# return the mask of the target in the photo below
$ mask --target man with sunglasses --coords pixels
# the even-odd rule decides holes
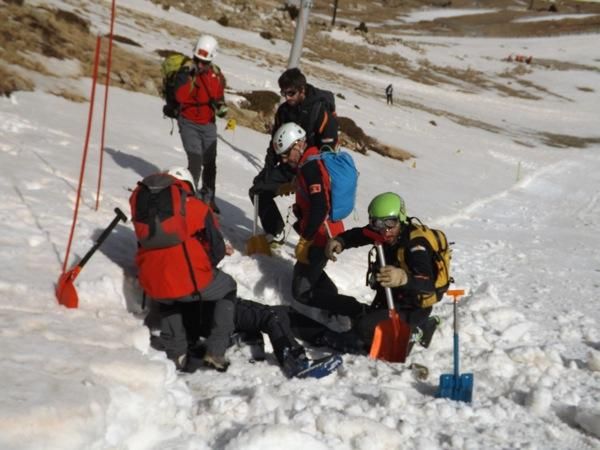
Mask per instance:
[[[333,93],[319,89],[307,83],[306,78],[298,68],[287,69],[279,78],[278,82],[284,102],[276,110],[272,134],[284,124],[291,122],[298,124],[306,133],[306,141],[307,147],[315,147],[319,150],[326,146],[333,149],[337,146],[338,138],[338,124],[335,114],[335,102]],[[294,190],[293,183],[296,174],[296,170],[280,158],[273,148],[273,135],[265,158],[264,167],[255,178],[249,192],[250,198],[254,203],[254,195],[258,193],[258,214],[263,228],[274,243],[283,243],[285,224],[274,200],[275,196],[291,194]]]
[[[413,338],[423,346],[427,348],[440,319],[436,316],[431,317],[432,307],[421,307],[419,296],[435,294],[434,273],[430,247],[425,238],[410,238],[412,224],[407,215],[404,201],[398,194],[387,192],[375,196],[368,206],[369,222],[367,226],[350,229],[328,241],[325,251],[326,257],[333,261],[337,260],[336,255],[346,249],[382,243],[387,266],[381,267],[376,263],[369,266],[368,283],[376,292],[375,298],[365,314],[355,318],[353,329],[349,332],[335,334],[327,331],[323,336],[323,343],[339,350],[344,346],[357,346],[367,351],[370,347],[374,329],[379,322],[388,318],[388,311],[384,288],[391,288],[396,310],[401,318],[412,328]]]
[[[217,51],[218,45],[214,37],[207,35],[202,35],[199,39],[194,49],[193,60],[188,66],[188,70],[179,71],[175,81],[175,98],[180,107],[180,111],[177,121],[183,146],[188,158],[188,168],[198,189],[198,197],[208,204],[216,214],[220,212],[215,202],[217,134],[215,121],[217,117],[224,117],[228,111],[224,101],[224,92],[225,80],[218,66],[212,63]],[[202,178],[201,186],[197,186]]]

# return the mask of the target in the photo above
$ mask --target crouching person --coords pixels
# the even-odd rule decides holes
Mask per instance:
[[[146,177],[140,182],[130,198],[132,218],[138,242],[136,261],[139,282],[147,298],[158,306],[161,345],[178,370],[189,371],[190,348],[202,334],[206,336],[203,364],[224,372],[229,364],[224,355],[236,330],[251,332],[265,331],[272,337],[278,360],[287,370],[290,377],[304,373],[311,366],[301,346],[294,341],[291,332],[287,332],[284,313],[273,312],[256,303],[237,300],[237,284],[233,278],[216,267],[225,255],[225,244],[216,217],[208,205],[195,196],[193,179],[188,169],[178,167]]]
[[[369,225],[348,230],[328,241],[325,252],[327,257],[333,261],[337,260],[336,255],[346,249],[382,243],[387,266],[381,267],[374,260],[370,265],[368,275],[369,284],[376,292],[374,300],[365,313],[355,317],[353,329],[345,333],[334,333],[324,329],[322,334],[313,333],[312,339],[336,349],[361,352],[370,348],[374,331],[379,322],[389,318],[384,288],[391,288],[394,305],[400,317],[410,326],[412,333],[410,349],[415,342],[427,348],[439,323],[439,317],[431,315],[433,304],[439,300],[443,294],[436,292],[436,276],[441,276],[438,269],[434,268],[432,255],[433,250],[428,238],[431,230],[423,225],[416,219],[407,217],[404,201],[398,194],[387,192],[373,198],[368,208]]]
[[[176,167],[163,172],[150,175],[139,182],[130,199],[132,218],[138,242],[136,261],[139,282],[149,301],[156,302],[160,324],[160,339],[168,358],[173,361],[178,369],[186,368],[188,354],[188,336],[184,323],[184,310],[195,310],[190,304],[196,302],[220,302],[213,307],[215,325],[219,324],[218,331],[233,320],[233,312],[228,303],[219,300],[236,298],[236,284],[233,278],[215,267],[225,255],[225,245],[217,221],[210,208],[195,196],[193,179],[188,169]],[[217,331],[207,339],[207,356],[223,354],[228,344],[228,334]],[[210,363],[221,369],[226,368],[225,361],[215,357]]]

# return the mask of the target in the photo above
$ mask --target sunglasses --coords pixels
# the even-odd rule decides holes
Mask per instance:
[[[399,225],[400,221],[398,217],[389,217],[385,218],[371,218],[370,223],[371,227],[379,231],[383,231],[391,229]]]
[[[288,90],[283,90],[280,92],[282,97],[288,98],[289,97],[294,97],[298,92],[298,90],[290,89]]]
[[[208,61],[202,60],[194,56],[193,59],[196,64],[209,65],[210,63],[210,61]]]

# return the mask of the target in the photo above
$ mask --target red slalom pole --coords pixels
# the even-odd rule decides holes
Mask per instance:
[[[105,89],[101,135],[101,137],[99,167],[98,180],[95,209],[97,211],[99,207],[102,176],[104,151],[105,133],[105,128],[107,109],[108,96],[110,81],[112,55],[113,35],[115,17],[116,7],[116,0],[112,0],[111,15],[111,20],[109,36],[109,44],[107,56],[107,61],[105,85]]]
[[[67,264],[77,219],[79,206],[87,156],[92,121],[98,70],[99,58],[101,43],[101,39],[99,35],[97,38],[94,60],[93,72],[88,119],[84,148],[81,165],[80,174],[74,212],[65,258],[63,264],[62,273],[66,273]]]

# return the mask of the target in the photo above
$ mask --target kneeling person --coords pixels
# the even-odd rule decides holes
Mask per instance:
[[[303,349],[286,330],[285,314],[254,302],[240,301],[237,297],[237,284],[233,278],[216,267],[225,255],[225,245],[216,217],[208,205],[194,195],[194,182],[188,169],[177,167],[147,177],[139,182],[130,199],[132,218],[138,240],[136,259],[139,282],[146,296],[157,305],[160,324],[160,341],[168,357],[180,371],[188,369],[189,345],[198,339],[199,323],[209,317],[210,331],[207,335],[204,359],[206,364],[219,370],[226,370],[229,363],[224,357],[234,331],[267,332],[272,339],[277,358],[288,376],[304,376],[313,365],[306,357]],[[330,365],[341,364],[339,357],[331,357]]]
[[[366,313],[354,317],[354,327],[350,332],[338,334],[325,332],[323,336],[325,343],[334,348],[351,347],[353,342],[357,342],[364,352],[370,348],[375,328],[379,322],[389,317],[384,288],[391,288],[395,308],[400,316],[411,328],[414,339],[427,348],[440,319],[436,316],[431,316],[432,304],[438,300],[435,287],[434,268],[432,262],[432,249],[425,238],[412,233],[417,225],[407,215],[403,199],[395,193],[387,192],[373,198],[368,208],[369,224],[363,227],[354,228],[341,233],[327,243],[325,253],[330,260],[337,261],[336,255],[348,248],[353,248],[382,242],[387,266],[381,267],[377,264],[370,267],[369,284],[377,293]]]

